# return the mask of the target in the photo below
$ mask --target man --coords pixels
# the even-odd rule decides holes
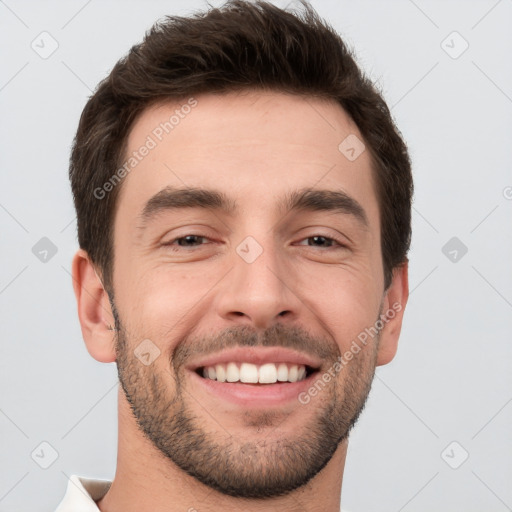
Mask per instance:
[[[117,362],[119,378],[119,438],[117,468],[113,483],[73,475],[58,512],[75,510],[111,512],[305,510],[338,511],[349,433],[363,409],[377,365],[387,364],[395,355],[408,293],[407,254],[409,248],[412,181],[408,151],[381,96],[362,74],[341,39],[306,4],[302,13],[291,14],[268,3],[235,1],[190,18],[168,17],[153,27],[144,40],[119,61],[88,102],[81,117],[71,156],[70,175],[78,221],[79,248],[72,263],[73,282],[83,336],[90,355],[100,362]]]

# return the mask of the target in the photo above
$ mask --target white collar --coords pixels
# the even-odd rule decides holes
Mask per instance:
[[[100,512],[95,502],[99,500],[106,494],[110,487],[112,482],[107,480],[103,480],[93,479],[72,475],[69,479],[65,495],[63,499],[58,506],[55,512]]]

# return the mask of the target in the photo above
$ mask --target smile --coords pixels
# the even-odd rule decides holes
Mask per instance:
[[[262,365],[258,365],[246,362],[239,363],[235,362],[230,362],[226,364],[219,364],[197,368],[197,373],[202,377],[220,382],[225,382],[232,383],[239,382],[249,384],[271,384],[288,382],[292,383],[301,381],[307,378],[315,370],[307,365],[300,365],[289,363],[266,363]]]

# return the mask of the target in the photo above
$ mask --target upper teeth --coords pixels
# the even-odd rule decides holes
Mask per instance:
[[[306,369],[305,365],[301,365],[281,363],[267,363],[259,366],[251,363],[239,363],[232,362],[225,364],[218,364],[214,366],[208,366],[203,368],[203,377],[222,382],[236,382],[240,381],[244,383],[276,383],[277,381],[284,382],[296,382],[302,380],[306,377]]]

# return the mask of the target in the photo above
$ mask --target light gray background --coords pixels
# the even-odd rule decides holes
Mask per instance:
[[[511,141],[512,125],[512,1],[369,1],[313,0],[313,5],[356,50],[360,65],[379,83],[411,151],[416,187],[410,271],[410,296],[397,357],[390,365],[378,369],[368,405],[351,437],[343,488],[343,507],[353,512],[446,511],[512,511],[512,375],[511,311],[512,303],[512,202]],[[206,5],[204,1],[75,1],[45,2],[0,0],[0,40],[3,51],[0,79],[0,166],[2,177],[0,192],[1,248],[0,284],[1,338],[0,369],[0,436],[1,440],[0,511],[53,510],[62,498],[70,474],[111,479],[115,470],[117,442],[116,364],[101,364],[90,358],[81,337],[70,275],[71,258],[77,248],[75,219],[67,175],[70,144],[87,97],[120,57],[143,36],[152,23],[165,14],[187,14]],[[48,31],[60,47],[45,60],[30,47],[42,31]],[[42,237],[48,237],[59,251],[44,264],[31,250]],[[469,249],[453,263],[441,250],[455,236]],[[47,470],[37,465],[52,455],[42,442],[49,442],[60,456]],[[456,30],[470,45],[459,58],[453,58],[464,42],[449,34]],[[447,464],[459,464],[467,450],[469,457],[457,470]],[[289,1],[274,1],[283,8]]]

